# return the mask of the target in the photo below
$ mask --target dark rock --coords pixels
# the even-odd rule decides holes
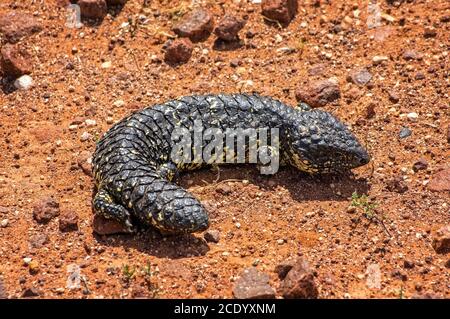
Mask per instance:
[[[245,25],[246,21],[242,19],[229,15],[225,15],[214,30],[215,35],[219,38],[226,41],[234,41],[238,40],[238,33]]]
[[[103,19],[107,14],[107,5],[105,0],[78,0],[77,4],[80,6],[80,11],[82,18],[95,19]]]
[[[401,176],[397,176],[390,180],[386,183],[388,191],[394,191],[398,193],[403,193],[407,191],[408,189],[408,187]]]
[[[404,268],[409,269],[411,269],[415,267],[415,263],[413,261],[409,260],[404,260]]]
[[[417,72],[419,73],[416,73],[415,78],[417,80],[421,80],[425,79],[425,75],[421,72]]]
[[[108,235],[124,233],[131,233],[126,226],[119,222],[111,219],[107,219],[101,216],[97,215],[94,216],[93,225],[93,229],[96,234],[101,235]]]
[[[400,130],[399,135],[399,137],[402,139],[408,137],[412,134],[412,132],[409,128],[405,127],[404,127]]]
[[[450,225],[446,225],[438,230],[435,235],[433,239],[432,245],[436,252],[441,254],[445,254],[450,252]]]
[[[394,278],[404,281],[406,281],[408,277],[407,278],[407,274],[403,271],[399,269],[396,269],[392,271],[391,276]]]
[[[450,259],[448,259],[445,264],[445,266],[446,268],[450,268]]]
[[[0,14],[0,33],[2,33],[7,42],[11,43],[15,43],[19,41],[22,37],[28,36],[34,33],[40,32],[42,28],[41,24],[33,17],[25,13],[19,12],[9,12]]]
[[[423,157],[413,164],[413,170],[416,172],[420,170],[424,170],[427,169],[428,165],[428,163]]]
[[[275,291],[269,284],[269,277],[267,274],[259,272],[255,267],[245,268],[241,275],[238,279],[237,279],[233,288],[233,294],[235,298],[240,299],[271,299],[275,298]]]
[[[352,82],[355,84],[362,86],[368,84],[372,78],[371,74],[367,69],[363,68],[364,69],[359,69],[351,71],[348,76],[347,80]]]
[[[188,62],[191,57],[193,49],[192,43],[189,39],[185,38],[179,38],[181,39],[170,40],[166,47],[165,58],[166,63],[173,64],[180,64]]]
[[[208,242],[218,243],[220,239],[220,232],[217,230],[207,230],[204,235],[204,239]]]
[[[29,243],[30,248],[37,248],[37,249],[42,247],[49,242],[49,238],[46,234],[40,233],[30,236]]]
[[[403,54],[403,59],[408,60],[419,60],[423,59],[423,54],[414,50],[406,50]]]
[[[449,143],[450,145],[450,123],[447,127],[447,143]]]
[[[299,258],[296,262],[292,268],[287,274],[285,278],[282,282],[280,286],[283,297],[287,299],[295,299],[299,298],[306,299],[314,299],[318,297],[318,290],[316,284],[314,280],[314,275],[307,262],[303,259]]]
[[[230,186],[226,184],[220,184],[216,187],[215,191],[220,194],[224,195],[228,195],[232,193],[232,190]]]
[[[389,96],[389,100],[394,103],[398,103],[400,99],[400,98],[397,92],[393,91],[390,91],[388,92]]]
[[[210,35],[213,30],[214,26],[214,21],[212,13],[208,10],[201,8],[197,8],[183,16],[180,22],[175,25],[172,29],[175,33],[181,37],[188,37],[191,41],[196,42],[203,41]]]
[[[433,38],[437,36],[437,32],[435,28],[429,27],[425,27],[424,30],[424,34],[423,34],[425,38]]]
[[[40,296],[40,292],[34,287],[29,287],[24,290],[22,294],[22,297],[27,298],[32,297],[36,297]]]
[[[367,105],[366,110],[366,119],[370,119],[374,117],[375,117],[376,113],[375,108],[377,103],[371,102]]]
[[[297,12],[298,8],[298,0],[263,0],[261,4],[262,11],[262,15],[266,17],[271,20],[277,21],[284,25],[288,25],[295,16]]]
[[[44,198],[42,199],[36,204],[35,205],[33,209],[33,216],[35,220],[39,223],[48,223],[50,220],[59,215],[60,212],[59,207],[59,203],[49,196],[48,198]]]
[[[0,55],[0,65],[4,75],[14,77],[12,78],[17,78],[25,74],[31,73],[31,56],[26,50],[22,48],[17,45],[6,44],[1,48]]]
[[[446,168],[438,172],[433,175],[431,180],[428,184],[428,188],[432,191],[439,192],[449,192],[450,190],[450,168]]]
[[[60,231],[65,232],[74,231],[78,230],[78,220],[79,218],[76,212],[70,210],[61,214],[61,215],[59,219],[59,227]]]
[[[325,80],[321,80],[312,82],[305,87],[301,87],[296,90],[296,100],[304,102],[308,104],[312,107],[321,107],[340,98],[340,91],[338,83],[335,79],[329,79]]]
[[[290,258],[276,265],[274,270],[277,274],[280,280],[286,279],[285,278],[288,273],[293,267],[295,263],[295,260],[291,258]]]

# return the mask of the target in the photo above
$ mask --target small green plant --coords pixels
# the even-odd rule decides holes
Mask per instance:
[[[364,214],[368,219],[372,219],[376,217],[376,214],[375,209],[377,205],[377,203],[373,202],[370,201],[366,195],[360,195],[355,191],[354,193],[353,191],[351,205],[352,206],[356,208],[360,208],[363,210]]]
[[[152,278],[156,275],[158,274],[158,270],[152,270],[152,268],[150,262],[146,262],[148,263],[143,267],[142,272],[143,273],[145,282],[149,291],[152,295],[152,298],[156,298],[158,294],[158,286],[156,283],[152,282]]]
[[[404,299],[404,289],[402,285],[399,291],[399,299]]]
[[[351,202],[351,207],[354,207],[357,211],[358,209],[362,210],[363,214],[368,220],[377,222],[381,225],[388,236],[391,237],[391,235],[389,231],[384,223],[385,218],[383,216],[379,216],[376,211],[376,207],[379,205],[375,202],[372,202],[365,194],[359,195],[356,191],[352,193]]]
[[[133,279],[135,275],[135,269],[134,267],[130,267],[128,264],[124,264],[126,265],[123,265],[122,272],[124,281],[128,282],[132,280],[130,279]]]

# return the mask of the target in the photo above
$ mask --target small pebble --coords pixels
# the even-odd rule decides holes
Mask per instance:
[[[102,63],[101,67],[104,69],[110,68],[112,65],[111,61],[107,61],[103,63]]]
[[[399,135],[399,137],[402,139],[408,137],[412,134],[412,132],[409,128],[405,127],[404,127],[400,130]]]
[[[80,141],[82,141],[83,142],[88,140],[92,138],[92,135],[91,134],[87,132],[83,132],[81,136],[80,137]]]
[[[92,127],[96,126],[96,122],[95,120],[87,119],[86,118],[85,123],[87,126],[88,127]]]
[[[5,228],[8,226],[9,220],[7,219],[3,219],[0,223],[0,227]]]
[[[16,89],[21,90],[26,90],[30,89],[33,85],[33,79],[28,75],[24,75],[15,80],[14,85]]]

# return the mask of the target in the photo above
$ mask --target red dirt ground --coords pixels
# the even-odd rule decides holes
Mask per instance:
[[[23,1],[1,0],[0,12],[21,11],[33,14],[43,25],[43,30],[20,41],[32,54],[32,77],[36,84],[31,90],[10,92],[6,86],[0,94],[0,220],[8,220],[6,227],[0,229],[0,276],[7,298],[19,298],[31,287],[43,298],[121,298],[144,297],[169,298],[231,298],[234,282],[244,268],[254,265],[270,275],[270,283],[275,289],[281,284],[273,268],[289,256],[303,255],[314,270],[320,298],[405,298],[427,294],[448,298],[450,293],[449,255],[435,253],[431,244],[436,230],[449,224],[449,192],[430,192],[427,184],[434,174],[449,164],[450,151],[447,139],[449,120],[449,25],[443,18],[450,14],[449,1],[403,1],[397,6],[378,0],[382,12],[396,19],[390,22],[383,18],[377,28],[367,28],[367,1],[301,1],[295,18],[285,29],[265,23],[258,4],[247,1],[198,1],[213,12],[217,21],[224,12],[249,18],[240,34],[244,46],[228,51],[213,50],[214,36],[195,44],[193,55],[188,63],[175,67],[164,64],[162,48],[181,9],[190,9],[190,1],[154,1],[146,8],[137,0],[129,0],[120,12],[113,11],[98,25],[72,29],[66,27],[65,9],[50,1]],[[356,170],[351,177],[311,177],[285,168],[273,177],[259,176],[257,168],[241,166],[221,168],[218,183],[214,169],[185,174],[181,183],[206,204],[211,214],[211,229],[220,230],[221,238],[217,244],[205,242],[201,234],[166,239],[153,230],[134,236],[124,235],[100,236],[93,234],[91,202],[93,182],[77,165],[81,151],[93,152],[96,138],[133,110],[183,95],[226,92],[259,92],[295,106],[295,89],[311,81],[331,77],[338,78],[342,98],[322,108],[344,121],[367,146],[373,159],[371,164]],[[48,195],[60,202],[61,213],[71,210],[79,215],[79,230],[61,233],[57,216],[44,226],[33,219],[33,206]],[[383,224],[369,221],[360,211],[348,212],[353,191],[368,195],[370,201],[377,204],[374,214],[384,220]],[[370,85],[360,87],[347,81],[349,71],[365,66],[373,76]],[[79,264],[84,280],[79,289],[66,289],[67,267],[72,264]],[[379,288],[368,288],[366,269],[371,264],[379,264],[382,282]],[[388,182],[399,176],[409,188],[405,193],[387,190]],[[141,13],[150,21],[133,32],[122,23],[136,20]],[[415,50],[424,56],[419,60],[404,60],[404,50]],[[49,240],[38,248],[30,247],[37,234],[45,234]],[[411,168],[421,157],[426,159],[429,167],[416,172]],[[91,127],[82,125],[70,130],[71,123],[93,119],[98,125]],[[412,130],[412,135],[404,139],[398,137],[400,129],[405,126]],[[436,37],[424,38],[424,28],[436,29]],[[373,56],[387,56],[388,60],[378,65],[372,62]],[[87,142],[79,141],[83,131],[93,135]],[[276,50],[283,47],[295,48],[295,52],[287,54]],[[390,101],[389,91],[398,94],[398,103]],[[226,196],[217,190],[223,185],[230,186]],[[31,258],[34,271],[24,264],[24,258]],[[109,47],[112,38],[121,38],[122,42]],[[115,100],[124,100],[125,106],[114,107]],[[369,119],[366,113],[373,106],[375,115]],[[333,29],[347,17],[341,31]],[[416,112],[419,118],[412,120],[405,115]],[[111,61],[111,68],[101,68],[104,61]],[[238,67],[229,66],[232,59],[239,63]],[[251,39],[244,35],[249,31],[255,34]],[[415,266],[405,269],[405,260]],[[144,273],[148,264],[152,273]]]

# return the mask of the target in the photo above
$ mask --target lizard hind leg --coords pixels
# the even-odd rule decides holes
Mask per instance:
[[[97,193],[94,197],[93,201],[93,205],[95,213],[107,219],[113,219],[125,225],[129,232],[134,232],[134,228],[131,222],[131,217],[129,211],[125,207],[121,205],[116,203],[110,194],[104,188],[100,188]]]

